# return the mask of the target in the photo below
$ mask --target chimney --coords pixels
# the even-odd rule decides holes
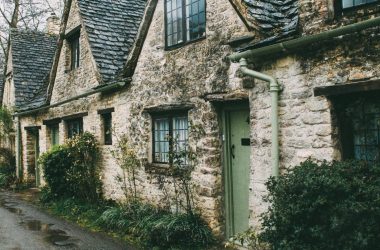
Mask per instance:
[[[55,13],[51,13],[50,17],[47,18],[46,29],[47,34],[58,35],[60,30],[60,25],[61,23],[59,18],[57,17]]]

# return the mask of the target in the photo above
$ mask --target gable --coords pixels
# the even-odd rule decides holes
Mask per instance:
[[[129,54],[136,39],[141,21],[143,17],[146,4],[145,0],[122,0],[118,1],[104,0],[93,1],[91,0],[78,0],[79,8],[88,37],[92,53],[99,71],[102,77],[103,82],[108,82],[116,78],[123,68],[127,60]]]
[[[22,30],[13,29],[11,33],[12,61],[13,65],[13,78],[15,93],[15,106],[19,107],[29,101],[43,85],[47,82],[47,78],[50,71],[56,47],[56,43],[57,37],[53,35],[49,35],[38,31]]]

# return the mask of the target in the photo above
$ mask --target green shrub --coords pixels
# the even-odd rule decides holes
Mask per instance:
[[[267,186],[269,193],[265,200],[271,204],[267,213],[263,214],[263,231],[261,235],[262,240],[270,243],[273,249],[377,249],[380,236],[380,164],[371,165],[364,162],[350,161],[318,164],[311,161],[307,161],[288,171],[276,180],[273,178],[268,181]]]
[[[15,180],[16,179],[16,175],[15,158],[12,152],[8,149],[4,148],[0,148],[0,187],[6,188],[10,186]]]
[[[51,150],[41,155],[39,162],[42,166],[44,172],[44,176],[49,188],[45,191],[50,191],[51,195],[44,194],[46,198],[61,197],[73,197],[84,200],[93,201],[97,201],[101,196],[101,189],[100,170],[98,164],[99,149],[94,136],[87,132],[69,140],[63,145],[55,147]]]
[[[45,153],[40,156],[39,161],[42,166],[45,179],[48,185],[48,189],[44,189],[44,194],[49,191],[53,194],[53,196],[59,197],[69,195],[71,194],[70,181],[67,177],[67,173],[73,166],[74,159],[72,157],[70,153],[71,152],[70,148],[66,145],[60,145],[54,147],[49,151]]]
[[[149,247],[158,247],[164,249],[169,249],[173,247],[179,247],[179,249],[196,249],[210,245],[214,242],[214,238],[210,229],[198,214],[173,214],[164,210],[156,208],[150,205],[138,203],[128,204],[118,207],[113,207],[105,211],[97,222],[104,227],[111,230],[116,230],[128,233],[139,238],[140,242]]]

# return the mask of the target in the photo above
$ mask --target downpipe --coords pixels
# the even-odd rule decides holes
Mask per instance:
[[[278,107],[279,93],[281,90],[280,86],[275,78],[271,76],[249,69],[248,68],[248,64],[246,58],[240,58],[240,70],[243,74],[269,83],[271,99],[271,123],[272,133],[271,152],[272,170],[272,174],[276,179],[279,175],[279,128]]]

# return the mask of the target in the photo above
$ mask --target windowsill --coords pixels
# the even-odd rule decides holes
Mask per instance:
[[[342,6],[342,12],[343,14],[349,12],[351,12],[367,8],[370,8],[375,6],[380,3],[378,2],[371,2],[373,3],[362,4],[355,6],[344,8]]]
[[[65,73],[68,74],[74,74],[74,72],[78,71],[79,67],[73,69],[69,69],[65,70]]]
[[[146,163],[145,166],[145,171],[151,174],[166,175],[171,176],[173,175],[178,176],[187,172],[185,169],[181,170],[177,170],[177,173],[173,174],[175,173],[172,172],[173,170],[170,165],[171,164],[159,163]]]
[[[186,42],[175,45],[169,47],[165,45],[165,51],[170,51],[178,49],[194,43],[199,42],[206,39],[206,36],[202,36],[204,37],[199,38]]]
[[[335,14],[335,20],[339,20],[342,18],[359,18],[374,14],[380,12],[380,7],[379,2],[372,2],[374,3],[362,4],[360,5],[347,8],[339,8],[338,13]]]
[[[145,171],[151,173],[156,174],[160,174],[165,175],[169,173],[170,164],[158,163],[146,163],[145,166]]]

